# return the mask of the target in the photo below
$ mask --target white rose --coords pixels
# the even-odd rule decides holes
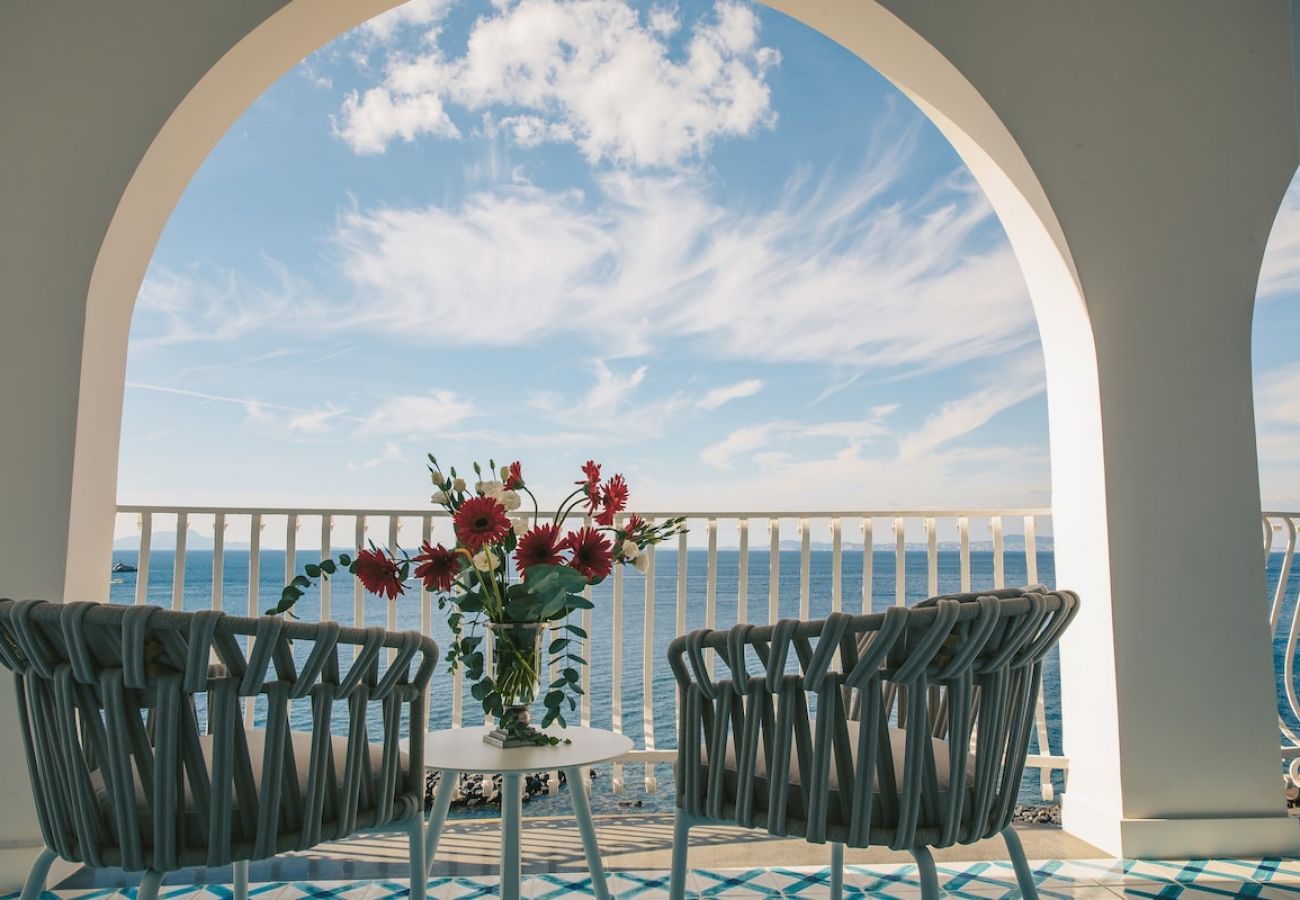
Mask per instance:
[[[453,480],[452,487],[453,490],[459,492],[463,492],[467,489],[467,484],[464,478],[457,477]]]
[[[499,561],[495,554],[488,548],[485,548],[473,557],[473,564],[478,571],[485,572],[490,572],[495,570],[499,566]]]
[[[633,563],[634,567],[643,575],[647,573],[649,562],[649,554],[644,553],[634,558]]]
[[[433,493],[430,500],[435,504],[444,505],[448,503],[448,497],[441,489]]]
[[[630,539],[625,539],[622,544],[621,549],[623,559],[630,561],[635,561],[641,554],[641,549],[635,541]]]
[[[514,531],[517,536],[521,537],[529,530],[528,519],[524,516],[511,516],[510,520]]]
[[[503,490],[493,497],[509,512],[513,512],[521,506],[521,501],[518,493],[512,490]]]

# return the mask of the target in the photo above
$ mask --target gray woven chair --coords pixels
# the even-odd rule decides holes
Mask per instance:
[[[181,613],[145,606],[0,600],[0,663],[14,672],[21,728],[45,848],[30,872],[21,900],[36,900],[55,856],[89,866],[144,871],[137,900],[155,900],[163,873],[190,866],[233,866],[236,898],[248,897],[248,862],[368,831],[404,831],[408,834],[412,900],[424,898],[423,749],[427,687],[439,653],[432,639],[421,635],[272,618],[238,618],[215,612]],[[266,728],[245,729],[242,698],[264,698]],[[312,732],[289,731],[290,703],[311,704]],[[382,708],[382,742],[368,743],[367,714],[374,703]],[[347,704],[348,737],[330,737],[334,704]],[[411,737],[410,757],[398,750],[403,717]],[[296,666],[291,641],[310,647],[301,671]],[[351,646],[351,666],[340,666],[339,649]],[[199,695],[205,695],[206,728],[197,713]],[[386,647],[393,655],[385,671],[379,668]],[[253,638],[246,656],[239,637]]]
[[[1010,822],[1026,760],[1043,659],[1077,612],[1078,596],[1039,587],[932,598],[912,609],[896,608],[874,615],[833,614],[823,621],[783,621],[771,626],[738,625],[728,631],[699,631],[674,639],[667,653],[679,690],[677,803],[670,896],[684,897],[689,830],[695,823],[730,824],[832,845],[831,897],[842,895],[843,848],[881,845],[912,852],[918,864],[924,898],[939,897],[937,874],[929,848],[971,843],[1001,833],[1006,841],[1023,895],[1036,897],[1032,873]],[[721,679],[712,678],[707,651],[717,651]]]

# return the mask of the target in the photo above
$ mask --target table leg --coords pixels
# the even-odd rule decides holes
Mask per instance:
[[[455,794],[459,780],[459,772],[450,770],[441,770],[439,783],[428,819],[424,848],[426,871],[431,871],[439,839],[447,818],[450,804]]]
[[[501,900],[519,900],[521,893],[521,829],[522,807],[522,775],[518,773],[502,775],[501,801],[502,829],[501,839],[500,892]]]
[[[581,768],[572,767],[565,770],[566,780],[570,793],[588,867],[592,880],[592,891],[597,900],[608,900],[609,896],[607,883],[590,807],[589,799],[584,785]]]

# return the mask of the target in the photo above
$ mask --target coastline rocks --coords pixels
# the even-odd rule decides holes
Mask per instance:
[[[1012,822],[1019,825],[1044,825],[1060,827],[1061,823],[1061,809],[1059,805],[1047,806],[1035,806],[1017,805],[1013,813]]]
[[[474,809],[486,806],[499,806],[501,799],[501,776],[472,773],[462,773],[459,777],[458,790],[450,805],[452,809]],[[535,797],[550,792],[551,773],[524,774],[522,800],[525,804]],[[424,803],[426,811],[432,807],[435,792],[443,774],[436,771],[427,774]],[[559,771],[557,786],[563,786],[566,781],[564,773]],[[588,774],[594,781],[599,775],[593,768]]]

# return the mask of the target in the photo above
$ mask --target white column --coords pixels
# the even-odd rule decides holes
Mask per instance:
[[[1166,856],[1297,852],[1300,830],[1285,814],[1280,778],[1272,660],[1259,531],[1259,492],[1251,390],[1250,329],[1260,259],[1276,209],[1297,162],[1286,0],[1242,6],[1180,0],[1048,4],[1014,0],[955,8],[949,3],[886,3],[929,40],[969,79],[1014,137],[1051,210],[1039,216],[1070,266],[1087,315],[1062,302],[1070,280],[1041,271],[1046,255],[1031,250],[1013,202],[1000,207],[1034,295],[1047,357],[1058,583],[1081,592],[1084,610],[1061,648],[1066,751],[1072,760],[1064,812],[1066,829],[1113,853]],[[990,143],[983,149],[1008,160],[1001,175],[1016,180],[1016,161]]]

